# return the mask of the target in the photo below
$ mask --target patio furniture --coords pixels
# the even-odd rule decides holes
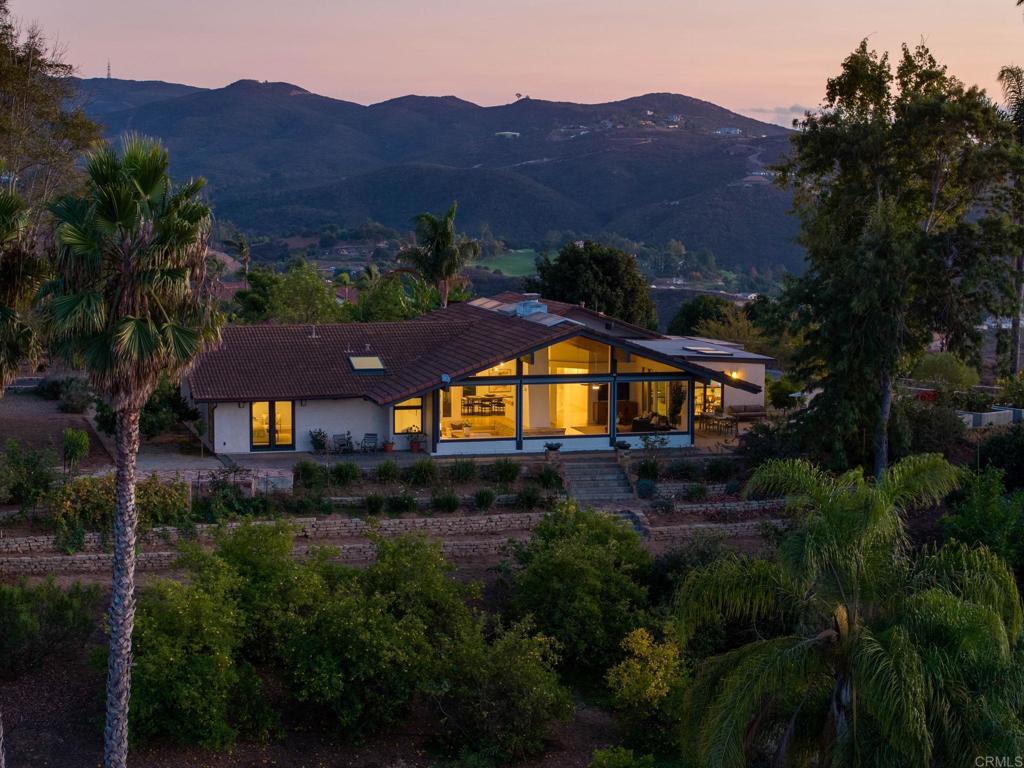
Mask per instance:
[[[336,434],[332,436],[331,447],[331,453],[349,453],[354,452],[354,445],[350,431],[343,434]]]
[[[359,448],[364,452],[372,452],[378,450],[378,433],[365,433]]]
[[[767,410],[762,406],[753,404],[747,405],[732,405],[728,407],[728,415],[732,416],[738,421],[751,421],[767,419]]]

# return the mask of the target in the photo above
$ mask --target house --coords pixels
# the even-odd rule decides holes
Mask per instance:
[[[224,329],[221,346],[203,354],[182,385],[184,394],[199,408],[207,425],[206,439],[212,450],[223,453],[310,450],[310,430],[322,429],[329,435],[349,433],[358,443],[366,433],[394,441],[396,450],[407,449],[411,434],[425,434],[427,449],[436,454],[488,454],[543,450],[545,442],[560,441],[564,450],[611,449],[618,440],[639,446],[645,435],[661,434],[671,446],[691,446],[695,413],[742,398],[763,398],[764,359],[722,342],[667,337],[574,304],[542,301],[536,294],[504,294],[459,304],[405,322],[323,325],[231,325]]]

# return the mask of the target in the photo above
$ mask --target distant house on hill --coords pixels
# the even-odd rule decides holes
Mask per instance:
[[[354,304],[358,302],[359,292],[358,288],[353,285],[335,285],[335,293],[336,299],[339,304],[345,304],[347,303]]]
[[[743,134],[743,131],[741,129],[734,127],[723,127],[716,129],[715,134],[721,136],[738,136]]]
[[[665,336],[577,305],[543,300],[536,294],[507,293],[451,305],[410,321],[321,325],[228,325],[218,348],[205,352],[182,384],[183,393],[199,408],[208,427],[205,439],[219,453],[310,450],[310,430],[367,437],[367,443],[391,441],[397,450],[409,449],[411,438],[432,453],[442,455],[493,454],[543,451],[547,442],[559,441],[565,450],[613,450],[618,442],[640,447],[648,435],[660,435],[670,447],[692,446],[696,420],[710,413],[762,411],[765,359],[732,344],[704,339]]]

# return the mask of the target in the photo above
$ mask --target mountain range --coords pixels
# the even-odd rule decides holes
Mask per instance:
[[[170,151],[176,176],[206,176],[216,214],[253,233],[277,235],[334,224],[352,227],[371,219],[403,231],[410,229],[412,216],[423,210],[441,211],[457,198],[460,228],[475,235],[485,227],[514,246],[542,246],[560,233],[597,238],[616,235],[657,246],[678,238],[691,249],[710,248],[723,266],[778,266],[799,270],[803,254],[794,242],[796,223],[787,213],[790,198],[771,183],[767,167],[787,150],[789,131],[687,96],[658,93],[602,104],[555,102],[525,97],[505,105],[485,107],[454,97],[407,96],[367,106],[317,95],[293,84],[242,80],[216,90],[156,81],[80,79],[80,102],[112,138],[130,130],[161,138]]]

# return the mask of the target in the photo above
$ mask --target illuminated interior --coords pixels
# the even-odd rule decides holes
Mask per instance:
[[[524,386],[523,403],[523,437],[602,435],[610,434],[607,416],[608,396],[608,384],[590,383],[565,383],[561,384],[528,384]]]
[[[652,382],[631,382],[618,384],[617,403],[617,433],[643,433],[689,431],[689,386],[687,381],[656,381]]]
[[[294,448],[293,405],[292,401],[260,401],[251,403],[251,445],[253,449]]]
[[[516,434],[516,387],[512,384],[471,386],[453,386],[441,393],[441,416],[440,420],[441,436],[442,440],[504,438],[514,438]]]
[[[694,401],[694,411],[696,415],[709,414],[721,414],[723,409],[722,388],[722,384],[718,382],[713,382],[707,385],[701,384],[695,384]]]
[[[575,338],[537,351],[524,359],[524,375],[571,375],[610,374],[610,347],[606,344],[583,338]]]
[[[397,403],[394,407],[393,430],[394,434],[423,433],[423,400],[419,396]]]
[[[474,378],[485,377],[495,377],[516,376],[516,360],[512,359],[498,364],[482,371],[474,375]]]

